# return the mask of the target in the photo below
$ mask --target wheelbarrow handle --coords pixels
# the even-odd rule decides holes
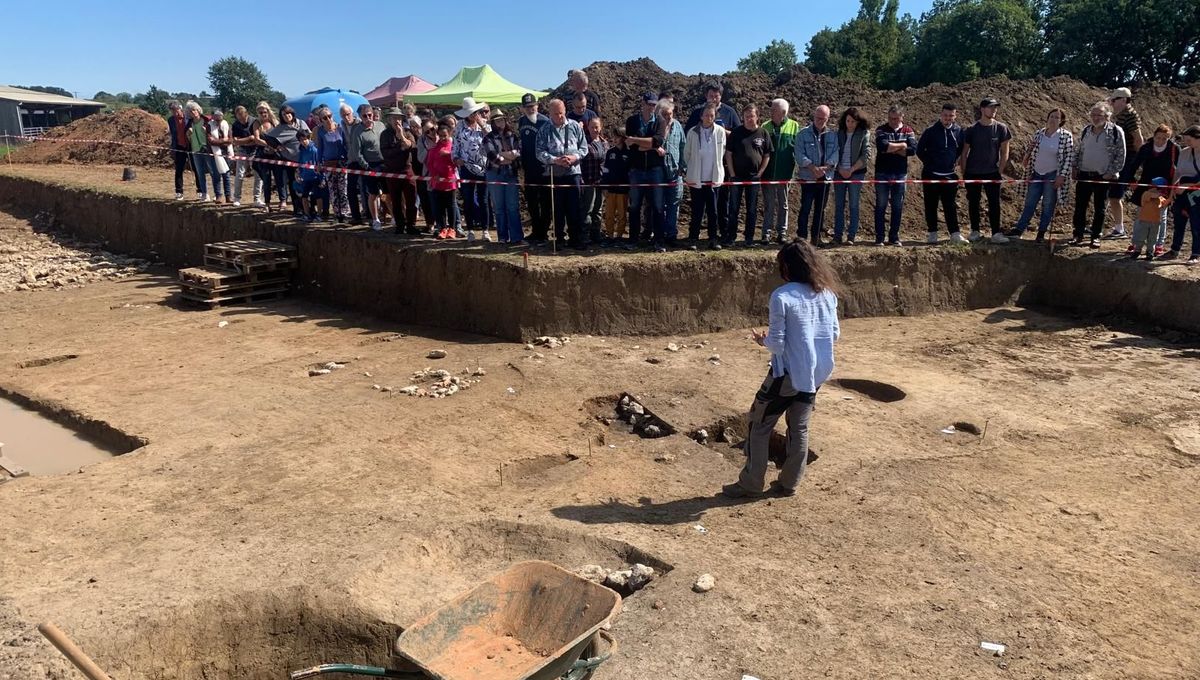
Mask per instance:
[[[586,677],[604,662],[610,659],[617,648],[617,642],[609,632],[602,629],[598,631],[600,637],[604,638],[608,644],[607,651],[594,657],[578,659],[566,673],[562,676],[562,680],[580,680]]]
[[[289,680],[298,680],[328,674],[338,673],[343,674],[391,678],[406,678],[413,679],[426,677],[421,671],[403,671],[373,666],[350,664],[330,663],[291,672]]]

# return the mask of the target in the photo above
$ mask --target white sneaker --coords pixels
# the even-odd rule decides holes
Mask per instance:
[[[1006,244],[1010,242],[1010,239],[1000,232],[996,232],[989,239],[991,243],[996,244]]]
[[[184,194],[180,193],[176,193],[175,196],[176,200],[183,200],[184,198]]]
[[[485,242],[492,242],[492,238],[489,231],[485,229],[482,233],[482,237]]]
[[[371,221],[371,229],[374,231],[381,231],[383,227],[381,222],[377,219]]]
[[[241,204],[240,200],[236,200],[231,204],[235,207],[239,207],[242,205]]]
[[[209,202],[212,200],[209,195],[207,193],[203,194],[202,194],[199,200],[202,202]]]
[[[927,233],[927,244],[937,244],[939,241],[938,236],[936,231],[931,231]]]
[[[983,238],[981,232],[979,231],[972,230],[969,234],[968,238],[969,242],[975,242],[979,241]]]
[[[950,235],[949,240],[951,244],[965,244],[969,243],[968,239],[962,236],[960,232],[955,232]]]
[[[473,242],[476,238],[474,230],[468,230],[466,234],[466,238],[468,242]]]
[[[265,206],[266,205],[264,201],[260,198],[259,199],[255,199],[253,205],[260,208]]]

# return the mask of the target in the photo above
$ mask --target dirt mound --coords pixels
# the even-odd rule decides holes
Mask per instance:
[[[704,84],[715,79],[723,86],[723,101],[739,109],[747,103],[757,103],[765,120],[770,101],[778,96],[790,101],[790,115],[805,124],[813,107],[828,103],[837,117],[850,104],[862,108],[874,126],[882,122],[890,105],[896,103],[906,107],[906,122],[919,133],[938,118],[943,102],[954,102],[960,107],[959,122],[966,126],[974,120],[974,108],[983,97],[995,96],[1003,103],[998,118],[1010,126],[1014,136],[1011,152],[1010,176],[1019,177],[1030,136],[1044,124],[1045,114],[1058,106],[1067,112],[1068,124],[1078,135],[1092,104],[1105,98],[1108,91],[1065,77],[1016,80],[1000,77],[953,85],[936,84],[897,91],[881,90],[812,73],[801,65],[775,78],[757,74],[689,75],[665,71],[648,57],[626,62],[598,61],[586,68],[592,89],[601,95],[608,127],[622,126],[626,117],[638,111],[639,96],[646,91],[673,93],[677,104],[677,118],[684,122],[691,109],[704,101]],[[1200,104],[1200,84],[1179,89],[1153,84],[1136,89],[1135,106],[1141,113],[1147,139],[1158,123],[1167,123],[1177,131],[1195,122]],[[919,195],[907,197],[903,228],[906,236],[925,232]],[[864,187],[860,221],[860,241],[869,239],[873,229],[874,190]],[[1015,223],[1020,213],[1012,186],[1003,187],[1002,223],[1007,229]],[[1057,224],[1065,226],[1070,217],[1069,206],[1058,210]],[[960,223],[966,225],[965,192],[960,190]],[[832,229],[834,217],[831,197],[825,213],[825,224]],[[687,200],[684,196],[680,232],[686,234]],[[920,161],[910,161],[910,176],[919,177]],[[554,96],[565,96],[568,90],[565,83],[553,91]],[[910,187],[910,194],[921,189]]]
[[[66,126],[52,129],[41,139],[24,146],[12,155],[13,162],[34,163],[60,163],[105,164],[162,167],[168,167],[172,163],[166,150],[146,147],[162,147],[168,145],[168,127],[164,118],[132,107],[114,113],[99,113],[77,120]],[[66,142],[71,139],[108,140],[146,146],[131,146],[93,142]]]

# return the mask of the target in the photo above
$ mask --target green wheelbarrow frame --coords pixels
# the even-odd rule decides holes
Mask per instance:
[[[602,629],[620,609],[621,599],[617,593],[546,561],[528,561],[515,564],[419,620],[400,635],[394,646],[395,652],[418,670],[400,670],[352,664],[327,664],[291,673],[292,680],[334,673],[342,673],[383,677],[443,680],[585,680],[602,663],[610,658],[616,647],[615,640]]]

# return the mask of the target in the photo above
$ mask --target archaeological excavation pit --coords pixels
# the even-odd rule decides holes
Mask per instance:
[[[31,399],[21,394],[0,388],[0,482],[22,477],[68,474],[92,464],[104,462],[145,445],[145,440],[122,433],[106,423],[92,419],[59,406]]]

